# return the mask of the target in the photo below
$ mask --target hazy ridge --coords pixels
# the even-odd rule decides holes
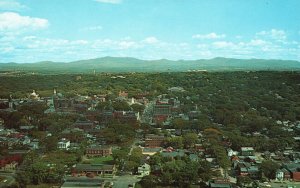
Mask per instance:
[[[45,73],[84,73],[96,71],[97,72],[165,72],[169,71],[174,72],[196,70],[219,71],[255,70],[300,70],[300,62],[291,60],[275,60],[253,59],[244,59],[222,58],[205,59],[195,60],[181,60],[175,61],[163,59],[159,60],[143,60],[127,57],[104,57],[100,58],[76,61],[66,63],[46,61],[34,63],[25,63],[21,64],[15,63],[0,63],[0,71],[25,71]]]

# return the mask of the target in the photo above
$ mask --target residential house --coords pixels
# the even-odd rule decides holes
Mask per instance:
[[[139,177],[143,177],[149,175],[150,175],[151,169],[149,164],[145,163],[144,164],[138,167],[138,175]]]
[[[64,138],[62,138],[59,142],[58,140],[57,147],[58,149],[67,150],[69,150],[70,144],[70,140],[68,140]]]
[[[220,179],[215,179],[209,182],[209,187],[212,188],[232,188],[232,185],[228,179],[224,179],[218,178]]]
[[[34,150],[39,149],[39,140],[37,139],[35,139],[29,143],[29,145],[30,149]]]
[[[84,141],[84,133],[83,129],[75,128],[68,128],[70,129],[65,129],[65,130],[61,132],[61,136],[64,138],[65,138],[71,142],[75,142],[80,143],[83,139]]]
[[[73,176],[98,176],[108,178],[113,178],[116,171],[116,169],[115,165],[111,165],[95,164],[78,164],[74,165],[72,170]]]
[[[164,157],[172,158],[179,157],[183,157],[185,155],[185,151],[180,149],[179,149],[175,151],[167,151],[161,152],[161,155]]]
[[[142,154],[145,155],[149,155],[150,156],[155,155],[155,154],[160,152],[161,150],[161,148],[157,147],[159,148],[152,148],[144,147],[142,150]]]
[[[103,184],[103,180],[97,178],[81,177],[66,177],[62,186],[60,187],[63,188],[80,188],[95,187],[99,188]]]
[[[287,163],[283,165],[284,168],[288,171],[289,171],[291,179],[294,181],[300,181],[300,163]]]
[[[92,146],[89,148],[87,148],[85,152],[88,157],[97,157],[110,156],[112,153],[112,147],[108,146]]]
[[[94,122],[90,121],[86,120],[88,121],[77,120],[79,121],[77,121],[73,124],[74,128],[78,128],[84,130],[86,132],[90,131],[91,130],[95,129],[95,125]]]
[[[114,111],[113,114],[113,119],[117,120],[123,123],[136,123],[137,121],[137,117],[135,113],[136,112],[130,111]]]
[[[151,134],[147,134],[145,137],[145,146],[148,147],[154,148],[157,147],[161,147],[163,144],[165,140],[165,137],[163,136]]]
[[[248,176],[253,179],[259,179],[261,177],[261,173],[257,165],[254,165],[250,163],[246,162],[240,162],[237,164],[236,171],[237,169],[237,174],[240,176]]]
[[[290,172],[286,169],[284,168],[282,168],[276,171],[276,179],[277,181],[290,180],[291,176]]]
[[[254,156],[254,151],[253,147],[241,147],[241,151],[240,155],[245,156]]]

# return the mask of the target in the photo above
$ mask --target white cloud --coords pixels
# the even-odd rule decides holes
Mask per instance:
[[[269,43],[265,41],[260,39],[252,39],[248,44],[248,45],[255,46],[263,46]]]
[[[143,40],[143,42],[150,44],[154,44],[159,42],[159,40],[155,37],[151,36],[153,37],[148,37]]]
[[[119,48],[124,49],[128,49],[134,47],[136,47],[136,42],[132,41],[119,41],[121,42],[117,42],[117,43],[119,47]]]
[[[89,42],[85,40],[74,40],[76,41],[72,41],[71,44],[78,45],[85,45],[89,44]]]
[[[6,47],[0,48],[1,49],[1,53],[5,54],[13,52],[15,48],[13,46],[10,46]]]
[[[234,43],[225,41],[216,41],[218,42],[213,42],[212,45],[217,48],[227,48],[235,46],[234,45]]]
[[[79,30],[84,31],[98,31],[103,29],[103,27],[99,25],[97,26],[93,26],[85,27]]]
[[[22,10],[26,8],[27,7],[14,0],[0,0],[0,10],[13,11],[17,11]]]
[[[20,32],[28,30],[33,30],[46,28],[49,24],[48,20],[40,18],[36,18],[27,16],[22,16],[17,13],[11,12],[3,12],[5,13],[0,13],[0,32]]]
[[[278,41],[282,41],[286,39],[287,38],[286,34],[287,33],[283,30],[272,29],[268,31],[263,31],[256,33],[257,36],[261,36],[270,38]]]
[[[213,32],[214,33],[204,34],[205,35],[201,34],[197,34],[192,36],[192,38],[199,39],[216,39],[225,38],[226,36],[225,34],[221,34],[219,35]]]
[[[93,0],[100,3],[107,3],[114,4],[118,4],[122,3],[122,0]]]
[[[161,39],[159,40],[153,36],[148,36],[141,40],[135,39],[129,36],[117,39],[107,39],[86,40],[82,39],[74,40],[68,40],[61,38],[44,38],[35,33],[29,33],[28,36],[20,35],[0,35],[0,56],[2,62],[35,62],[43,60],[62,61],[71,61],[81,59],[87,59],[105,56],[121,56],[134,57],[144,59],[159,59],[163,58],[176,60],[181,59],[195,59],[219,57],[250,58],[262,58],[295,59],[300,60],[300,49],[299,42],[295,41],[278,42],[268,37],[262,37],[262,34],[267,35],[267,30],[260,35],[256,35],[252,38],[244,38],[237,40],[234,36],[232,40],[227,39],[213,40],[204,40],[188,42],[187,41],[173,42],[167,42]],[[272,32],[276,34],[277,32]]]

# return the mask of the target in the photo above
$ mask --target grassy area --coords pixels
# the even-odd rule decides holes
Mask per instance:
[[[113,158],[112,156],[109,156],[105,157],[98,157],[88,158],[83,161],[84,163],[87,162],[93,164],[113,164]]]
[[[27,185],[27,188],[56,188],[61,187],[59,185],[51,184],[40,184],[38,185]]]

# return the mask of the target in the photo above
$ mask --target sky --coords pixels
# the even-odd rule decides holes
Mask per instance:
[[[50,61],[65,62],[109,56],[120,57],[133,57],[141,59],[162,59],[179,60],[208,59],[216,57],[238,58],[247,59],[253,58],[268,59],[300,60],[300,0],[253,0],[249,1],[237,0],[0,0],[0,63],[14,62],[21,63],[28,63],[42,61]]]

